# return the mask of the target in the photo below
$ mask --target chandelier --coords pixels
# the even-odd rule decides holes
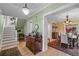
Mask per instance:
[[[71,24],[72,22],[67,18],[69,18],[68,14],[66,17],[66,21],[63,21],[67,24]]]

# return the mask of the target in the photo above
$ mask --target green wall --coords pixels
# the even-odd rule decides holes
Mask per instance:
[[[54,3],[52,4],[46,8],[36,14],[26,20],[33,20],[33,25],[34,27],[36,23],[37,24],[39,25],[39,30],[37,31],[42,32],[42,27],[43,29],[42,25],[43,26],[42,22],[43,18],[43,15],[47,13],[48,12],[53,11],[53,10],[62,6],[66,4],[60,3]],[[27,32],[27,30],[24,31]],[[37,15],[37,20],[36,18]],[[26,26],[26,25],[25,24],[25,26]]]
[[[0,15],[0,44],[1,42],[3,30],[4,18],[4,16],[2,15]]]
[[[19,30],[20,28],[23,34],[24,32],[24,26],[25,20],[23,19],[17,19],[17,26],[16,26]]]

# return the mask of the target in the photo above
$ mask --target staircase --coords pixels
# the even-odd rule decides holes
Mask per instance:
[[[11,48],[16,47],[18,42],[17,41],[17,32],[14,27],[4,27],[3,36],[1,43],[1,50],[3,50]]]

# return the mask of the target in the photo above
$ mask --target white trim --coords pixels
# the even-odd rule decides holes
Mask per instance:
[[[43,39],[44,41],[44,15],[43,17],[43,32],[42,33]],[[44,42],[43,40],[42,43],[42,51],[44,51]]]
[[[43,40],[45,40],[44,35],[44,23],[45,25],[44,19],[45,21],[45,16],[47,16],[48,15],[56,12],[67,8],[70,7],[74,6],[76,4],[69,4],[65,5],[54,10],[44,14],[43,17],[43,33],[42,31]],[[47,49],[48,48],[44,49],[44,41],[41,42],[43,42],[42,45],[43,43],[42,50],[42,51],[46,51]]]
[[[0,34],[0,36],[0,52],[1,50],[1,41],[2,39]]]

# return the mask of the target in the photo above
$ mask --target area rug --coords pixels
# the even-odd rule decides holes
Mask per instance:
[[[21,54],[16,46],[15,48],[13,48],[1,51],[0,54],[0,56],[21,56]]]
[[[73,49],[67,48],[56,47],[58,48],[55,48],[59,50],[72,56],[79,56],[79,48],[74,47]]]

